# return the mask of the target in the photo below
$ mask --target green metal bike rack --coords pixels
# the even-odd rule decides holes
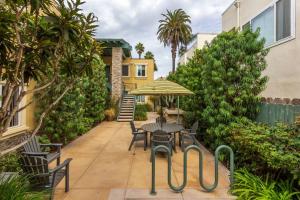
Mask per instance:
[[[203,173],[203,153],[199,146],[193,145],[190,146],[185,149],[183,159],[184,159],[183,174],[184,176],[182,185],[181,185],[177,187],[172,184],[171,175],[171,169],[172,165],[171,158],[171,153],[169,149],[165,146],[161,145],[152,149],[152,158],[151,156],[152,164],[152,186],[150,194],[154,195],[156,194],[155,183],[155,157],[157,150],[162,149],[166,150],[168,155],[168,184],[171,189],[175,192],[182,192],[185,187],[187,183],[187,156],[189,151],[193,149],[194,150],[196,150],[199,154],[199,181],[200,185],[205,191],[210,192],[214,190],[215,190],[218,185],[218,168],[219,162],[218,160],[220,152],[224,149],[230,152],[230,184],[232,185],[234,179],[233,175],[234,171],[234,155],[232,150],[229,146],[223,145],[220,146],[216,149],[215,154],[215,178],[214,183],[210,186],[208,186],[204,184]]]

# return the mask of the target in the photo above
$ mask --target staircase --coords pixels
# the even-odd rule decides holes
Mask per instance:
[[[130,95],[125,95],[122,100],[121,105],[120,103],[119,114],[117,120],[117,121],[122,122],[128,122],[134,120],[135,102],[135,97]]]

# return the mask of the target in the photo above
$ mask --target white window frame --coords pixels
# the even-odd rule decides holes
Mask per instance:
[[[128,64],[122,64],[122,77],[130,77],[130,65]],[[123,66],[127,66],[128,68],[127,67],[128,71],[128,76],[123,76]]]
[[[145,104],[146,102],[146,97],[143,95],[139,96],[137,96],[136,99],[137,103],[141,104]],[[141,101],[141,100],[143,96],[143,100],[145,101]]]
[[[147,77],[147,67],[148,69],[147,64],[138,63],[140,64],[136,64],[136,77],[141,78]],[[145,76],[139,76],[138,74],[138,70],[139,66],[145,66]]]
[[[269,8],[272,7],[274,7],[274,11],[273,9],[274,15],[274,40],[271,44],[266,46],[265,48],[270,48],[287,42],[292,40],[296,38],[296,0],[291,0],[291,34],[290,36],[277,41],[276,42],[277,36],[276,32],[277,30],[277,22],[276,24],[277,16],[277,2],[281,0],[273,0],[272,3],[268,4],[265,8],[261,10],[255,15],[244,23],[244,25],[250,22],[250,27],[252,27],[252,21],[258,16]],[[255,30],[254,30],[252,31],[257,31]]]

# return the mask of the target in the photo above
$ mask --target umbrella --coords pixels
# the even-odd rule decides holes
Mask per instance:
[[[194,94],[194,93],[182,86],[178,84],[167,80],[159,79],[140,87],[140,88],[130,91],[129,94],[134,95],[149,95],[153,96],[158,95],[158,96],[165,95],[172,95],[179,96],[190,95]]]
[[[143,95],[160,96],[160,99],[164,94],[164,96],[171,95],[178,96],[178,112],[177,121],[178,123],[179,113],[179,96],[191,95],[194,94],[193,92],[178,84],[171,81],[165,80],[164,81],[161,77],[160,79],[156,80],[137,89],[133,90],[128,93],[131,95]]]

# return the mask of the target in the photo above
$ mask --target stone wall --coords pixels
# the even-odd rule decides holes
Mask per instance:
[[[112,47],[112,64],[111,68],[112,80],[112,98],[116,100],[117,100],[121,97],[122,89],[122,65],[123,57],[122,59],[123,53],[123,52],[122,48],[118,48],[114,47],[113,49]]]

